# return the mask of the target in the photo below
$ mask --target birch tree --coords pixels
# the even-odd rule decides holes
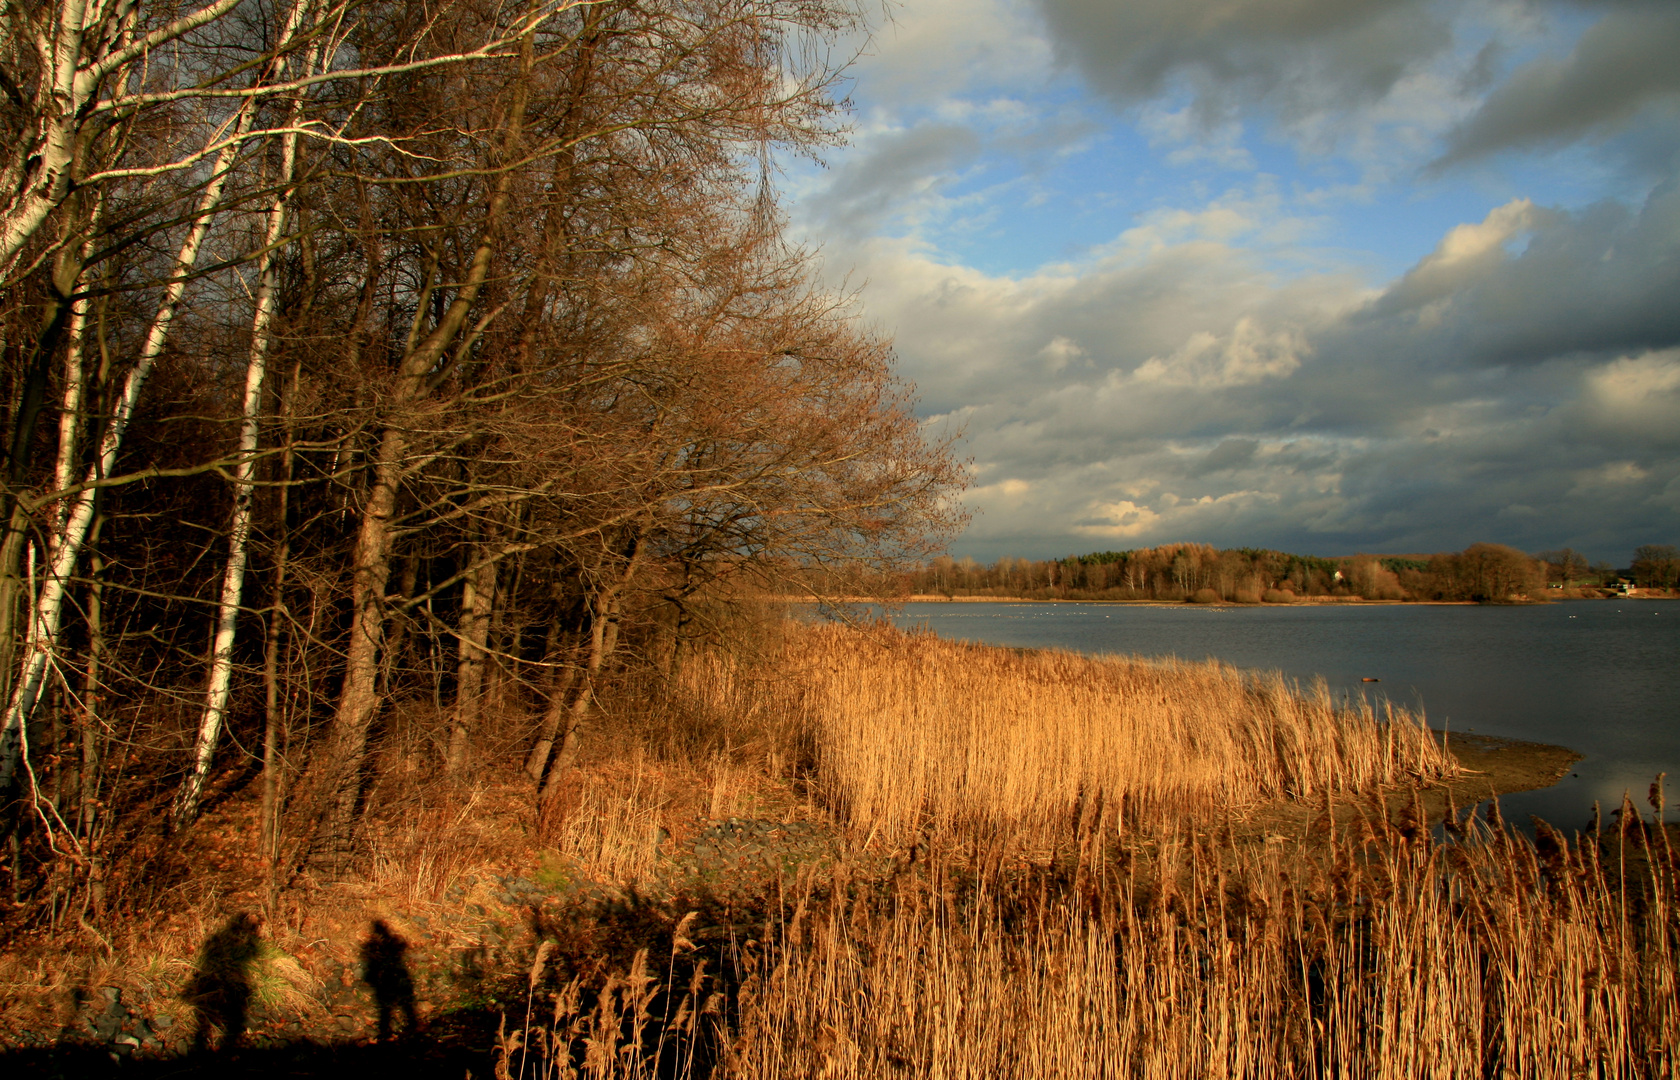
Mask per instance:
[[[194,817],[220,734],[230,692],[234,638],[243,592],[253,505],[257,446],[275,301],[275,261],[286,227],[288,206],[296,167],[299,122],[303,114],[303,91],[294,91],[280,147],[276,188],[255,273],[256,282],[249,353],[242,404],[239,442],[234,474],[235,497],[229,536],[227,560],[210,654],[211,660],[204,705],[190,767],[174,805],[173,816],[178,827]],[[307,0],[299,0],[282,34],[282,45],[294,36],[310,5]],[[274,77],[286,76],[286,57],[282,55],[275,60]],[[319,57],[318,48],[300,74],[312,72]]]
[[[261,743],[264,847],[272,896],[304,856],[348,866],[370,793],[389,790],[377,751],[401,737],[405,766],[448,785],[478,781],[487,748],[520,745],[536,799],[570,785],[625,671],[675,635],[705,632],[708,596],[746,582],[759,589],[822,580],[818,567],[854,559],[882,569],[929,549],[954,520],[946,498],[961,479],[946,445],[925,441],[885,343],[860,328],[848,303],[814,287],[811,263],[783,241],[763,163],[772,152],[811,153],[838,136],[841,117],[823,44],[857,23],[850,0],[707,0],[409,4],[305,0],[263,8],[248,0],[115,67],[85,100],[67,191],[16,250],[0,301],[0,405],[10,409],[9,531],[0,543],[0,588],[31,586],[4,695],[3,779],[25,794],[12,880],[55,862],[51,798],[36,800],[30,768],[64,791],[63,715],[82,685],[105,723],[123,725],[104,775],[134,786],[132,795],[97,789],[114,850],[164,824],[132,810],[170,802],[176,827],[192,822],[216,774]],[[82,66],[213,7],[167,8],[129,1],[117,44],[82,45]],[[38,573],[4,573],[34,549]],[[36,78],[32,50],[7,76]],[[6,117],[34,116],[20,92]],[[23,419],[38,399],[39,438]]]
[[[213,177],[204,188],[192,223],[174,259],[169,285],[155,314],[138,357],[123,381],[112,412],[101,433],[96,456],[53,539],[38,592],[31,606],[24,654],[0,728],[0,793],[10,793],[24,754],[28,721],[40,696],[48,667],[55,654],[66,595],[93,516],[101,480],[115,474],[118,455],[141,392],[165,344],[213,216],[220,203],[241,140],[228,139],[215,159]],[[232,121],[237,134],[248,128],[252,109],[243,106]]]
[[[271,42],[239,41],[243,29],[230,21],[243,2],[255,10],[255,0],[219,0],[186,10],[137,0],[68,0],[32,7],[10,0],[0,5],[1,94],[0,113],[10,138],[0,156],[0,282],[23,280],[49,259],[58,300],[47,317],[37,352],[44,358],[56,350],[83,270],[78,258],[90,241],[79,207],[99,206],[108,190],[124,189],[126,234],[100,235],[108,258],[181,216],[186,231],[164,279],[163,297],[91,447],[91,458],[76,483],[34,496],[19,490],[27,473],[34,411],[22,410],[14,420],[9,526],[0,547],[0,624],[11,617],[26,515],[49,506],[56,525],[22,633],[22,657],[10,657],[7,705],[0,719],[0,798],[11,793],[24,756],[27,726],[57,652],[66,585],[79,560],[99,488],[126,481],[116,473],[124,437],[154,366],[163,354],[212,222],[251,145],[278,138],[295,150],[300,137],[331,146],[345,143],[341,122],[282,108],[272,123],[264,103],[329,85],[369,88],[388,78],[499,57],[534,26],[583,0],[538,0],[462,51],[392,48],[382,64],[355,63],[363,4],[350,0],[317,4],[296,0]],[[214,662],[195,762],[211,753],[224,708]],[[177,816],[190,816],[202,779],[188,779]],[[307,46],[322,62],[288,70],[289,56]],[[415,31],[422,40],[453,7],[445,4]],[[79,401],[78,377],[67,371],[66,405]],[[74,440],[76,414],[61,414],[61,433]],[[56,214],[64,223],[50,244],[43,231]],[[76,460],[75,447],[66,441],[57,456],[60,463]],[[192,195],[184,213],[174,206],[182,186]],[[46,379],[37,374],[24,396],[39,395]],[[242,47],[223,50],[224,40],[201,40],[214,32]],[[158,138],[130,139],[151,124]],[[271,244],[249,257],[273,259]],[[249,475],[235,478],[236,488],[249,488]],[[235,452],[235,471],[250,453]]]

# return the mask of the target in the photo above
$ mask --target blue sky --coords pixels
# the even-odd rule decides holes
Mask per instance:
[[[1322,553],[1442,551],[1489,539],[1534,551],[1567,545],[1623,566],[1637,543],[1680,543],[1680,2],[1658,0],[907,0],[884,10],[851,71],[853,134],[820,165],[786,162],[782,182],[794,232],[818,250],[827,280],[856,291],[864,318],[896,340],[902,374],[917,384],[930,430],[959,430],[974,467],[973,521],[954,553],[1040,557],[1183,540]]]

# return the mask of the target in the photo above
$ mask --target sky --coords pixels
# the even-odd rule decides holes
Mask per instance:
[[[850,70],[851,135],[820,162],[784,161],[779,179],[793,233],[816,252],[826,282],[855,293],[863,319],[896,342],[900,373],[916,384],[929,435],[957,434],[974,479],[963,500],[974,516],[953,555],[1043,558],[1184,540],[1325,555],[1448,551],[1491,540],[1534,552],[1567,546],[1624,567],[1637,544],[1680,542],[1680,1],[1658,0],[904,0],[885,9]]]

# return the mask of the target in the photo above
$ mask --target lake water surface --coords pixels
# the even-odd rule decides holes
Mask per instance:
[[[1567,828],[1583,825],[1597,799],[1607,816],[1629,789],[1641,807],[1655,773],[1669,773],[1671,800],[1680,799],[1680,603],[1616,599],[1519,606],[1352,605],[1232,607],[1006,603],[910,603],[894,612],[899,626],[926,626],[944,638],[1010,646],[1065,648],[1088,654],[1132,654],[1220,660],[1246,668],[1275,669],[1302,680],[1323,676],[1335,694],[1385,695],[1397,704],[1423,709],[1432,727],[1563,745],[1584,755],[1572,774],[1550,789],[1502,797],[1507,817],[1520,822],[1531,812]]]

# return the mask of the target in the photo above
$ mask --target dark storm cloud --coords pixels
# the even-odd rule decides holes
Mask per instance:
[[[1672,181],[1654,190],[1637,213],[1616,202],[1604,202],[1570,214],[1535,210],[1525,222],[1507,221],[1511,242],[1522,249],[1512,254],[1491,235],[1472,242],[1488,242],[1486,250],[1464,252],[1452,260],[1446,244],[1338,330],[1341,351],[1412,369],[1470,368],[1507,364],[1531,365],[1574,353],[1600,355],[1666,348],[1680,342],[1680,186]],[[1500,230],[1497,210],[1484,225],[1460,228]],[[1334,339],[1323,347],[1337,349]]]
[[[1199,108],[1208,119],[1263,98],[1288,118],[1383,98],[1412,63],[1433,55],[1451,44],[1449,24],[1425,0],[1128,0],[1037,0],[1059,52],[1074,63],[1091,84],[1128,105],[1171,91],[1181,79],[1194,92]]]
[[[841,168],[822,194],[822,212],[830,225],[850,234],[864,234],[876,228],[908,201],[946,181],[954,173],[974,161],[981,152],[981,138],[969,127],[926,123],[910,129],[872,137],[867,142],[864,153]]]
[[[1249,464],[1260,444],[1254,439],[1228,439],[1221,442],[1198,463],[1191,468],[1190,475],[1199,477]]]
[[[1574,11],[1598,15],[1566,56],[1544,55],[1502,73],[1512,32],[1501,32],[1475,52],[1453,57],[1456,24],[1479,9],[1461,0],[1130,0],[1036,0],[1058,55],[1073,65],[1089,84],[1126,107],[1188,94],[1205,126],[1261,107],[1286,124],[1329,121],[1331,125],[1357,120],[1362,109],[1389,97],[1403,77],[1448,54],[1462,100],[1475,105],[1469,116],[1445,132],[1436,170],[1511,148],[1555,146],[1634,131],[1610,156],[1641,173],[1671,169],[1680,143],[1680,5],[1673,0],[1594,0],[1533,3],[1526,12],[1534,28]]]
[[[1675,105],[1680,97],[1680,4],[1647,2],[1620,5],[1586,30],[1567,57],[1541,57],[1518,68],[1484,99],[1477,111],[1447,136],[1446,151],[1436,166],[1455,163],[1509,148],[1571,141],[1596,130],[1610,130],[1631,120],[1645,106]],[[1666,123],[1674,123],[1671,111]]]

